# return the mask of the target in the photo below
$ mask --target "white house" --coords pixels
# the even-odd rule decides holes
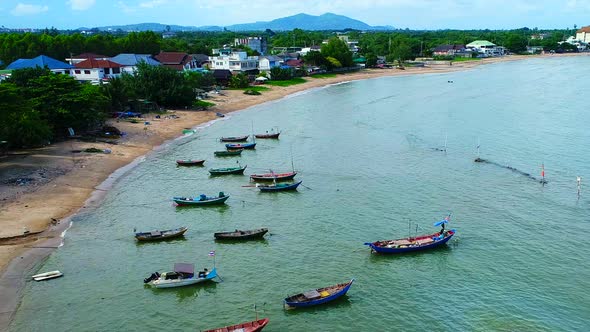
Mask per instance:
[[[505,48],[496,45],[486,40],[477,40],[473,42],[466,45],[466,48],[471,49],[481,54],[486,57],[497,56],[503,56],[506,52]]]
[[[81,53],[83,54],[75,55],[65,59],[69,64],[74,65],[83,61],[90,59],[105,60],[109,58],[108,56],[100,55],[92,53]]]
[[[575,40],[585,43],[590,43],[590,26],[585,26],[587,27],[583,27],[577,31]]]
[[[229,70],[233,72],[243,72],[258,69],[259,63],[259,56],[247,56],[247,52],[233,52],[229,55],[211,56],[209,58],[209,62],[210,69],[215,70],[224,69]]]
[[[108,60],[99,60],[90,58],[86,60],[75,64],[75,67],[72,74],[76,80],[83,81],[89,81],[97,83],[112,78],[121,76],[122,65]]]
[[[269,71],[273,68],[276,67],[280,67],[282,63],[282,59],[276,56],[263,56],[259,57],[259,65],[258,69],[261,71]]]

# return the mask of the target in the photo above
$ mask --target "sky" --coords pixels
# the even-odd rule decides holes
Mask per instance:
[[[267,21],[300,13],[319,15],[329,12],[350,17],[372,25],[389,25],[396,28],[423,29],[507,29],[524,27],[544,29],[563,29],[590,25],[590,0],[360,0],[217,0],[0,0],[0,25],[9,28],[40,28],[75,29],[81,27],[94,27],[152,22],[170,25],[201,26],[214,25],[223,26],[260,21]]]

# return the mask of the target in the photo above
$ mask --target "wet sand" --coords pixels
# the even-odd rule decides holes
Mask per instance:
[[[221,95],[211,94],[208,100],[216,104],[210,111],[170,111],[178,117],[156,119],[152,114],[145,118],[151,125],[112,120],[108,122],[127,134],[114,145],[104,142],[85,142],[74,140],[53,144],[44,148],[19,151],[0,158],[0,267],[2,274],[0,281],[0,331],[7,326],[20,300],[20,291],[36,266],[62,242],[61,235],[69,225],[69,217],[79,211],[100,203],[102,197],[111,185],[132,166],[124,167],[167,141],[182,135],[182,130],[216,119],[215,112],[227,113],[243,109],[305,90],[342,82],[388,76],[441,73],[467,70],[483,64],[542,57],[549,58],[563,55],[541,56],[511,56],[467,62],[455,62],[452,66],[442,65],[427,67],[409,67],[405,70],[393,69],[369,69],[328,78],[306,78],[307,83],[284,87],[273,87],[257,96],[244,95],[241,90],[223,90]],[[90,147],[112,150],[111,154],[75,153],[71,151],[86,149]]]

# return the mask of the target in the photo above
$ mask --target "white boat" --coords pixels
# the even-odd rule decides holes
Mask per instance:
[[[156,288],[166,288],[179,287],[196,284],[210,280],[216,277],[217,273],[215,267],[210,271],[206,270],[198,272],[195,276],[194,269],[194,265],[187,263],[176,263],[172,272],[154,273],[148,278],[144,279],[144,283]]]
[[[56,271],[52,271],[35,275],[32,276],[33,280],[37,281],[41,281],[50,279],[57,278],[63,276],[63,272],[62,274],[59,270],[54,270]]]

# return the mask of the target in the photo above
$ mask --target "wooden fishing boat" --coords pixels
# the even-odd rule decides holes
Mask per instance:
[[[432,249],[445,244],[452,238],[455,233],[455,230],[447,230],[441,236],[441,233],[436,233],[414,237],[410,237],[393,240],[378,241],[364,244],[367,245],[371,248],[372,252],[391,254],[403,253],[417,251]]]
[[[199,197],[194,198],[192,197],[173,197],[173,201],[179,206],[200,206],[215,205],[224,204],[229,197],[229,195],[226,195],[221,191],[217,197],[208,197],[202,193]]]
[[[276,183],[276,182],[272,184],[257,184],[256,187],[262,192],[272,192],[285,191],[289,191],[296,190],[298,186],[303,182],[301,181],[294,183]]]
[[[297,172],[275,173],[270,172],[272,173],[256,174],[252,174],[250,175],[250,179],[254,181],[280,181],[291,180],[296,176]]]
[[[260,228],[262,229],[248,230],[238,230],[227,232],[220,232],[214,233],[214,237],[219,240],[223,239],[224,240],[243,240],[258,239],[263,238],[266,233],[268,232],[268,228]]]
[[[135,238],[139,241],[154,241],[168,239],[183,236],[188,229],[184,227],[174,229],[161,231],[157,230],[149,232],[135,232]]]
[[[239,143],[232,143],[228,144],[225,144],[225,145],[228,150],[231,149],[255,149],[256,143],[243,143],[245,144]]]
[[[36,281],[40,281],[57,278],[63,276],[63,272],[62,274],[59,270],[54,270],[56,271],[51,271],[39,274],[34,275],[33,274],[32,279]]]
[[[217,157],[236,156],[240,156],[243,150],[244,149],[238,149],[236,150],[219,151],[215,151],[214,154]]]
[[[256,134],[255,137],[261,139],[278,139],[280,134],[280,132],[276,133],[272,133],[260,134]]]
[[[253,321],[220,328],[213,329],[204,331],[205,332],[259,332],[268,324],[269,320],[267,317],[263,319]]]
[[[204,164],[205,160],[177,160],[176,162],[178,166],[201,166]]]
[[[243,167],[240,166],[231,168],[214,168],[209,170],[210,174],[213,175],[219,175],[238,174],[243,174],[247,166],[247,165]]]
[[[176,263],[174,266],[174,270],[170,272],[162,272],[164,273],[155,272],[149,277],[144,279],[144,283],[156,288],[169,288],[186,286],[204,282],[216,278],[217,274],[215,267],[210,272],[206,269],[195,275],[194,268],[194,264],[184,263]]]
[[[246,135],[244,136],[237,136],[225,137],[221,137],[220,140],[222,142],[246,142],[249,136],[250,135]]]
[[[293,307],[306,307],[313,306],[321,304],[332,301],[346,294],[350,287],[354,281],[352,278],[349,282],[312,290],[299,294],[288,297],[284,300],[286,305]]]

